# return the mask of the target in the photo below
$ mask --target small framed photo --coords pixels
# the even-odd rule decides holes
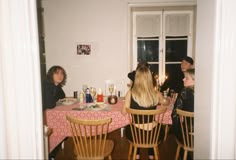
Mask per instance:
[[[91,55],[91,45],[89,44],[78,44],[77,47],[77,55]]]

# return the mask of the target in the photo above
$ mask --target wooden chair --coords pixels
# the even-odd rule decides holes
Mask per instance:
[[[166,107],[164,107],[159,109],[153,110],[138,110],[134,109],[126,108],[126,111],[129,115],[131,132],[132,136],[132,141],[129,140],[130,146],[129,150],[128,159],[133,158],[131,159],[135,160],[137,151],[137,148],[153,148],[154,150],[154,155],[155,159],[159,159],[159,148],[158,150],[159,138],[160,132],[163,118],[166,111]],[[132,153],[132,149],[134,149],[133,154]]]
[[[92,159],[101,160],[107,157],[111,160],[111,153],[112,151],[114,146],[114,142],[111,140],[106,140],[108,131],[109,123],[111,122],[111,118],[102,119],[96,120],[84,120],[76,118],[66,115],[66,119],[69,121],[71,130],[73,136],[73,140],[75,148],[75,153],[78,159],[86,160],[87,159],[91,160]]]
[[[176,138],[176,139],[178,146],[177,148],[175,160],[178,160],[179,156],[180,150],[182,147],[184,150],[184,160],[188,159],[187,158],[188,152],[193,152],[194,146],[194,125],[193,127],[194,121],[194,112],[189,112],[178,109],[176,111],[178,116],[179,116],[180,125],[182,138],[182,141],[181,141]]]

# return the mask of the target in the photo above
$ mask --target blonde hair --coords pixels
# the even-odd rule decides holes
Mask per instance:
[[[186,69],[188,70],[184,73],[187,74],[194,80],[195,80],[195,69],[193,68],[189,69]]]
[[[132,96],[135,101],[141,106],[146,107],[154,106],[158,104],[158,98],[157,93],[154,88],[153,84],[153,80],[152,75],[148,67],[144,66],[142,66],[137,68],[136,72],[134,85],[131,91]]]

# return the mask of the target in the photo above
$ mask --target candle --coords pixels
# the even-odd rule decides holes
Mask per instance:
[[[98,90],[97,98],[97,102],[103,102],[103,96],[102,89],[100,87]]]
[[[161,87],[168,78],[168,76],[166,75],[161,75],[159,78],[159,84]]]

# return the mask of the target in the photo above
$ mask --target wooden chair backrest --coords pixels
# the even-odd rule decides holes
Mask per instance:
[[[150,148],[155,146],[158,144],[158,140],[160,133],[162,122],[164,115],[164,114],[166,111],[166,107],[164,107],[159,109],[153,110],[140,110],[128,108],[126,108],[126,111],[129,115],[131,132],[133,140],[133,144],[137,146],[137,147],[146,148]]]
[[[76,154],[79,159],[104,159],[104,152],[107,135],[109,126],[110,121],[111,123],[111,118],[108,118],[96,120],[87,120],[75,118],[68,115],[66,115],[66,118],[69,122],[72,134],[73,141],[75,145],[75,150]]]
[[[194,112],[182,111],[184,110],[177,109],[176,111],[178,116],[179,116],[181,131],[182,136],[183,140],[183,145],[185,150],[193,151],[194,145]]]

